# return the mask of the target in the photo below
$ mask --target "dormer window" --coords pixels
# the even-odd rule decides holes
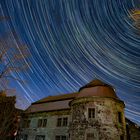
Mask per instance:
[[[95,118],[95,108],[88,108],[88,118]]]

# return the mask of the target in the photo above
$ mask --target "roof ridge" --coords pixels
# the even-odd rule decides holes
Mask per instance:
[[[51,95],[44,98],[40,100],[33,103],[31,104],[38,104],[46,102],[53,102],[58,100],[62,100],[71,99],[75,97],[78,92],[74,92],[72,93],[61,94],[57,95],[53,96],[53,94],[51,97]]]

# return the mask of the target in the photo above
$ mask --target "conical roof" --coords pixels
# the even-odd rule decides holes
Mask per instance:
[[[85,88],[87,88],[99,86],[107,86],[111,88],[113,87],[105,83],[98,79],[96,79],[92,81],[79,89],[79,91],[80,91]]]
[[[105,97],[118,98],[116,95],[115,91],[114,91],[113,87],[101,81],[101,80],[96,79],[92,81],[91,82],[84,86],[79,89],[79,93],[77,97],[77,98],[82,97],[96,96],[101,97]]]

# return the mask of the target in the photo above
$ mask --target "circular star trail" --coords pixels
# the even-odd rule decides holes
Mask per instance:
[[[86,84],[95,78],[97,78],[105,82],[114,86],[118,95],[126,104],[126,116],[130,119],[139,124],[140,124],[140,35],[138,29],[135,27],[130,15],[132,10],[140,7],[140,0],[64,0],[1,0],[0,5],[0,12],[1,16],[7,16],[11,20],[1,21],[0,25],[1,37],[5,32],[15,30],[21,39],[23,43],[25,43],[30,51],[31,55],[28,60],[31,64],[29,70],[23,73],[19,73],[20,78],[28,81],[24,85],[14,82],[13,86],[17,87],[17,106],[24,108],[30,103],[46,96],[67,93],[75,92],[82,86]]]

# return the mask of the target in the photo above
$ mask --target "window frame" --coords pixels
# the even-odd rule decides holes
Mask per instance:
[[[67,136],[65,135],[56,135],[55,138],[55,140],[63,140],[67,140]],[[66,139],[64,139],[64,138],[65,138]]]
[[[88,107],[87,111],[87,115],[88,119],[95,119],[96,113],[95,107]]]
[[[43,119],[42,127],[46,127],[47,125],[47,119]]]
[[[39,140],[39,138],[43,137],[43,140],[45,140],[45,135],[36,135],[35,138],[35,140]]]
[[[124,140],[124,135],[122,135],[124,134],[120,135],[120,140]]]
[[[23,134],[25,135],[22,135],[23,140],[27,140],[28,139],[28,135],[27,134]]]
[[[43,123],[42,119],[38,119],[38,122],[37,127],[40,128],[42,127],[42,123]]]
[[[62,126],[68,126],[68,117],[64,117],[62,122]]]
[[[43,119],[38,119],[38,122],[37,127],[39,128],[43,128],[47,126],[47,118],[41,118]]]
[[[90,138],[92,139],[95,138],[95,134],[93,133],[86,133],[86,140],[88,140]],[[91,136],[91,137],[87,137],[90,136]],[[92,137],[92,136],[93,136],[94,137]]]
[[[56,126],[59,127],[64,127],[68,126],[68,117],[59,117],[58,119],[57,117],[57,122]]]
[[[118,111],[117,116],[118,114],[117,118],[118,116],[118,121],[121,125],[123,123],[122,116],[122,112],[120,111]]]
[[[29,119],[24,119],[23,122],[22,127],[25,128],[30,128],[30,126],[31,120]]]
[[[61,127],[62,125],[62,118],[57,118],[57,127]]]

